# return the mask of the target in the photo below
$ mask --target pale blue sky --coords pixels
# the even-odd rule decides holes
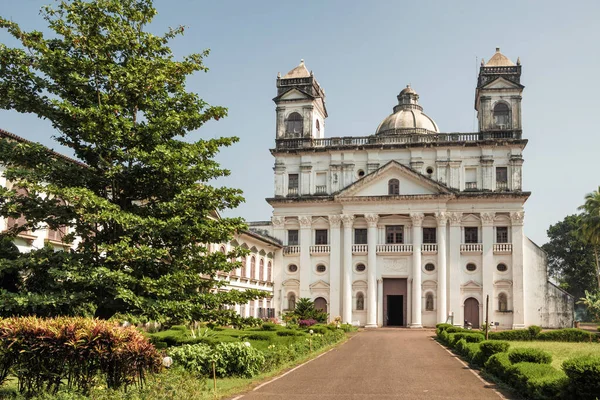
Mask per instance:
[[[600,134],[597,124],[600,106],[600,79],[597,72],[600,66],[600,1],[504,1],[500,2],[458,1],[305,1],[223,1],[159,0],[154,3],[159,12],[151,28],[156,34],[179,24],[187,25],[186,34],[171,45],[178,56],[210,48],[212,52],[206,63],[211,71],[191,77],[188,87],[212,104],[229,107],[229,117],[210,123],[192,134],[191,138],[237,135],[241,142],[225,151],[217,159],[234,173],[224,183],[245,190],[246,204],[225,215],[240,215],[249,220],[270,219],[271,209],[264,199],[273,193],[273,159],[268,150],[274,146],[276,75],[294,68],[302,57],[326,91],[329,116],[326,122],[326,136],[365,136],[373,133],[381,120],[387,116],[396,102],[395,96],[409,82],[418,93],[425,112],[436,121],[442,132],[469,132],[474,130],[474,95],[478,58],[490,59],[496,47],[514,61],[519,55],[523,66],[522,83],[526,86],[523,97],[523,135],[530,141],[524,153],[524,189],[534,192],[526,204],[526,235],[539,244],[545,243],[548,226],[575,212],[586,194],[600,185]],[[53,143],[51,125],[33,116],[0,110],[0,128],[68,153]],[[0,0],[0,15],[11,18],[28,30],[46,28],[37,11],[50,0]],[[0,42],[15,46],[14,41],[2,30]]]

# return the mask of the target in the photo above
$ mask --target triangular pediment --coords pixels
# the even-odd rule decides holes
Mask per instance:
[[[287,100],[312,100],[315,98],[314,97],[307,93],[297,88],[289,88],[291,89],[279,95],[273,99],[274,101]]]
[[[473,280],[469,280],[469,281],[462,285],[461,286],[462,289],[469,289],[478,290],[482,288],[482,285],[479,283]]]
[[[502,77],[499,77],[486,84],[481,88],[488,89],[520,89],[523,87],[522,86],[516,83],[506,79]]]
[[[336,197],[389,196],[388,184],[391,179],[397,179],[399,182],[399,196],[424,196],[446,195],[453,194],[452,190],[442,184],[431,179],[396,161],[391,161],[383,166],[348,186],[339,192]]]
[[[320,280],[309,285],[310,289],[329,289],[330,287],[330,285],[326,282],[322,280]]]

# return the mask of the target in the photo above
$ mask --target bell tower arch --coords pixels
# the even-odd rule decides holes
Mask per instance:
[[[521,70],[521,64],[519,59],[514,63],[500,52],[500,48],[496,48],[496,52],[487,63],[482,58],[477,84],[475,99],[475,104],[480,132],[521,130],[521,102],[524,86],[520,84]]]
[[[295,138],[323,138],[327,112],[325,104],[325,93],[313,75],[306,67],[302,59],[300,64],[283,76],[279,73],[277,77],[277,95],[273,100],[276,105],[276,139]]]

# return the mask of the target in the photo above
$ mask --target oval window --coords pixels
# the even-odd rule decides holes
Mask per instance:
[[[497,265],[497,270],[500,272],[506,272],[508,268],[505,264],[501,263]]]
[[[361,263],[356,266],[356,271],[359,272],[364,272],[366,270],[366,266],[365,265]]]
[[[297,265],[293,264],[292,264],[288,266],[288,270],[290,273],[294,273],[298,271],[298,269]]]
[[[425,266],[425,270],[429,272],[433,272],[435,269],[435,265],[431,263],[427,263]]]
[[[326,270],[326,266],[322,264],[318,264],[320,265],[317,265],[316,270],[318,273],[324,273]]]
[[[472,272],[476,271],[477,267],[474,263],[470,263],[466,265],[466,267],[467,271]]]

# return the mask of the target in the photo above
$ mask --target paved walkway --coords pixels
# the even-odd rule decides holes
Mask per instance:
[[[500,400],[500,396],[477,377],[451,354],[431,339],[433,332],[429,331],[401,329],[383,329],[361,331],[348,342],[286,375],[238,398],[245,400],[284,399],[323,399],[327,400],[358,399],[489,399]]]

